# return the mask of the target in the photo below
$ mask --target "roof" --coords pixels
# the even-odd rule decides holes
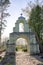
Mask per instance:
[[[17,19],[24,19],[26,18],[22,16],[22,13],[21,16]]]

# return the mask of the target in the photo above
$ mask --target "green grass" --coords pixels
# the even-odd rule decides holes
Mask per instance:
[[[8,63],[5,65],[13,65],[9,63]]]
[[[27,47],[21,46],[16,46],[16,51],[20,51],[27,52]]]

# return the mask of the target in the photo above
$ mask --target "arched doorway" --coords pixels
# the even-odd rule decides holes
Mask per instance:
[[[19,51],[29,52],[30,50],[29,46],[30,42],[29,42],[28,38],[27,38],[24,36],[20,36],[20,37],[16,39],[16,50]]]

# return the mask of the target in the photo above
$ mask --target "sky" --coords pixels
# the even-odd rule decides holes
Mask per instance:
[[[15,23],[18,18],[19,17],[22,12],[23,14],[22,9],[23,8],[25,8],[27,4],[27,0],[10,0],[10,4],[11,2],[10,6],[7,11],[10,15],[11,16],[7,17],[7,26],[4,31],[2,35],[2,37],[9,37],[9,34],[12,33],[13,29],[14,26],[15,28]],[[24,17],[24,14],[23,15]]]
[[[7,11],[10,15],[11,16],[7,17],[7,26],[4,31],[2,35],[2,37],[9,37],[9,34],[13,32],[13,27],[15,27],[15,23],[18,18],[22,12],[23,14],[23,16],[26,17],[23,12],[22,9],[24,9],[27,5],[28,2],[32,0],[10,0],[10,4],[11,2],[9,9],[8,7],[8,11]],[[31,1],[34,2],[34,0]]]
[[[23,38],[20,38],[16,40],[16,44],[19,45],[27,45],[28,44],[27,40]]]

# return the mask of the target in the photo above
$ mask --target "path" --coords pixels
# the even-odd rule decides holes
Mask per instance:
[[[2,52],[4,53],[0,54],[0,56],[4,57],[6,52]]]
[[[40,63],[39,61],[32,57],[30,57],[28,53],[22,52],[17,52],[16,55],[16,65],[36,65]]]
[[[43,63],[43,59],[41,59],[38,57],[40,56],[36,55],[34,57],[29,55],[29,53],[23,52],[16,52],[16,65],[36,65],[40,63],[42,63],[35,58],[35,57],[39,58],[41,61],[42,60]],[[0,56],[4,57],[5,53],[5,51],[2,55],[1,53]],[[0,65],[1,65],[1,64],[0,63]]]

